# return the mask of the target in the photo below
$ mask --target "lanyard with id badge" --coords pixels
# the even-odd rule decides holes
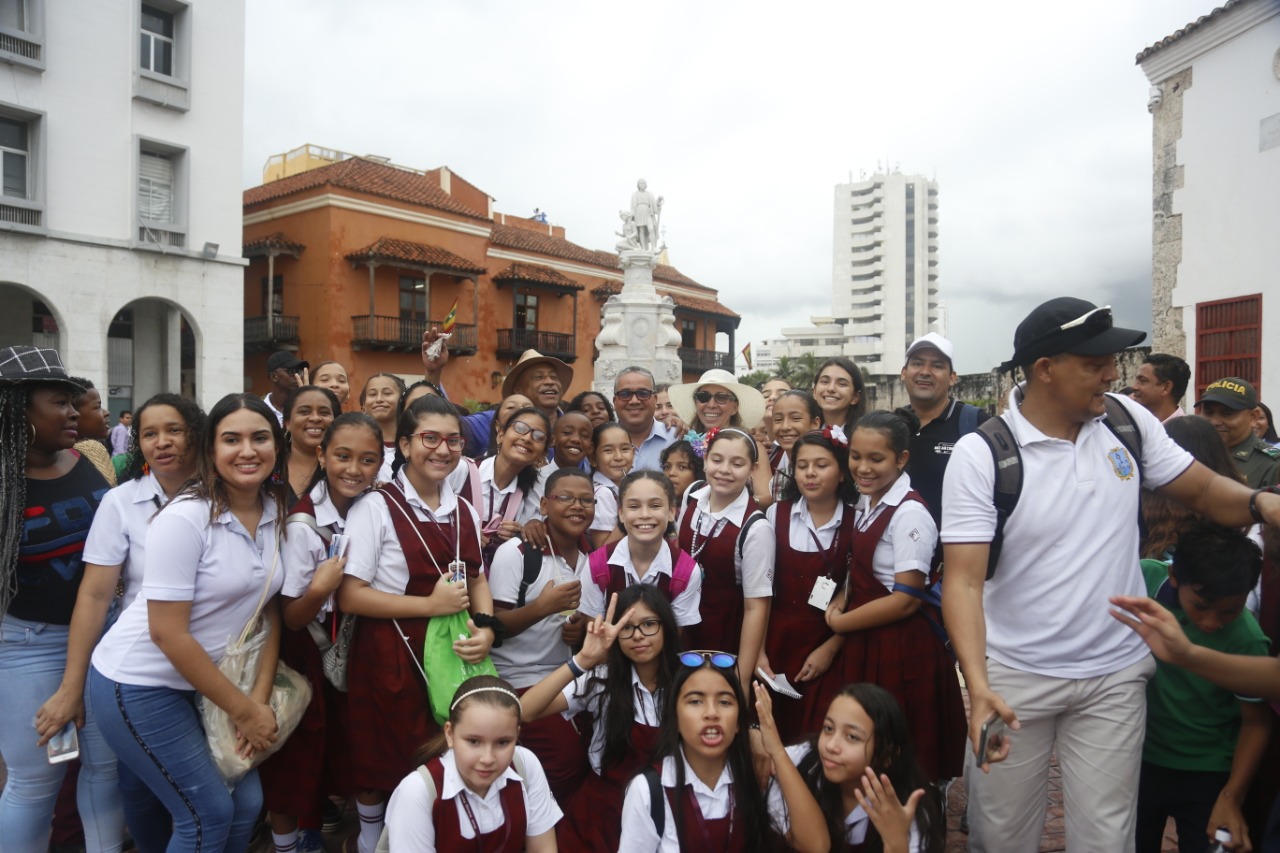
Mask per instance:
[[[828,608],[837,589],[837,584],[831,576],[834,572],[833,558],[828,555],[834,555],[838,548],[840,528],[836,528],[830,548],[823,548],[815,532],[811,528],[808,532],[827,570],[827,574],[821,575],[816,578],[807,603],[823,612]]]

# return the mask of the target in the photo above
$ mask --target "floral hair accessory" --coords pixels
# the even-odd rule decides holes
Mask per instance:
[[[838,425],[829,425],[822,428],[821,433],[829,439],[834,444],[842,448],[848,448],[849,442],[842,426]]]
[[[694,452],[699,459],[704,459],[708,445],[718,432],[718,428],[712,428],[703,433],[698,433],[691,430],[686,434],[685,439],[689,442]]]

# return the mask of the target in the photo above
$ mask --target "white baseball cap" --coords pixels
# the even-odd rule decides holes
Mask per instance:
[[[923,349],[934,349],[943,354],[954,369],[954,346],[948,339],[935,332],[930,332],[915,340],[906,351],[906,359],[909,360],[913,354]]]

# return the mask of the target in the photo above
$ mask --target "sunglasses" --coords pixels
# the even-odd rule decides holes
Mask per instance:
[[[646,401],[652,398],[656,393],[650,389],[623,389],[615,392],[615,398],[624,401],[630,401],[633,397],[642,401]]]
[[[694,393],[693,397],[696,402],[704,404],[711,402],[712,400],[721,405],[725,405],[732,402],[737,402],[738,398],[732,393],[723,391],[714,393],[703,390],[699,390]]]
[[[432,431],[425,431],[417,434],[424,448],[430,450],[438,448],[443,441],[450,450],[461,450],[465,444],[465,438],[460,434],[445,435]]]
[[[621,639],[629,639],[633,637],[637,630],[643,636],[649,637],[655,635],[661,631],[662,627],[661,621],[656,619],[643,620],[639,625],[628,624],[624,625],[619,629],[617,636]]]
[[[529,435],[537,442],[545,442],[547,435],[545,431],[531,426],[523,421],[517,421],[510,424],[508,428],[514,430],[517,434],[522,436]]]
[[[1091,310],[1077,318],[1059,326],[1058,331],[1066,331],[1072,328],[1084,326],[1110,328],[1112,324],[1111,306],[1102,306]]]
[[[696,668],[708,663],[717,668],[724,669],[732,669],[736,666],[737,656],[729,653],[717,651],[689,651],[679,654],[679,661],[685,667]]]

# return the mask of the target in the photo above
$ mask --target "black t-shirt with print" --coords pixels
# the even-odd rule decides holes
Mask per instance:
[[[27,495],[22,538],[18,561],[18,590],[10,605],[9,613],[18,619],[60,625],[69,625],[83,571],[82,553],[87,536],[99,503],[110,487],[87,457],[81,455],[72,470],[63,476],[52,480],[26,479]]]
[[[937,526],[941,528],[943,479],[954,445],[960,438],[960,419],[962,408],[967,405],[953,399],[946,410],[937,418],[924,426],[910,441],[910,456],[905,470],[910,475],[912,486],[924,499]],[[977,424],[984,422],[991,417],[984,411],[980,410],[977,415]]]

